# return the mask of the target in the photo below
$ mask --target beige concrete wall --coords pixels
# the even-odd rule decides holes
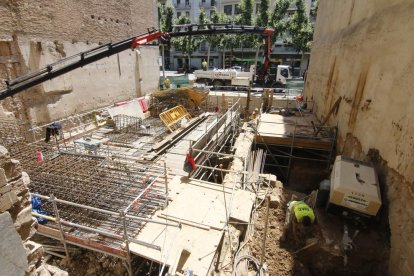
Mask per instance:
[[[414,212],[411,207],[414,197],[414,93],[414,34],[414,2],[410,0],[397,0],[393,1],[379,0],[346,0],[340,1],[320,0],[308,77],[305,86],[305,97],[314,99],[316,113],[321,120],[325,117],[338,97],[343,97],[338,113],[330,118],[328,124],[339,126],[339,151],[349,156],[362,159],[369,159],[376,162],[380,175],[386,184],[387,196],[383,201],[389,204],[389,217],[391,232],[391,257],[389,267],[393,275],[414,275],[414,243],[412,237],[414,226]]]
[[[0,77],[4,80],[34,71],[58,60],[98,46],[99,44],[118,41],[139,33],[146,32],[146,29],[157,25],[155,0],[62,1],[24,1],[0,1],[0,64]],[[16,117],[36,123],[46,123],[79,112],[89,110],[111,104],[116,101],[137,97],[157,89],[159,75],[158,48],[154,46],[145,46],[140,49],[140,56],[136,51],[128,50],[116,55],[109,57],[75,70],[58,78],[21,93],[17,98],[3,101],[4,108],[15,113]]]

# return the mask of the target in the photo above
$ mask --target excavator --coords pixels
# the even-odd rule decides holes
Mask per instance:
[[[258,78],[260,80],[265,80],[270,63],[271,37],[274,31],[274,29],[254,26],[219,24],[208,24],[202,25],[189,24],[174,26],[173,32],[162,32],[153,28],[144,33],[115,43],[110,43],[104,44],[90,50],[67,57],[47,66],[41,70],[10,80],[5,80],[6,88],[0,91],[0,101],[48,80],[52,79],[76,69],[84,66],[99,60],[116,54],[129,49],[133,49],[155,41],[168,41],[170,38],[184,36],[216,35],[221,34],[248,34],[255,35],[265,38],[266,50],[265,60]]]

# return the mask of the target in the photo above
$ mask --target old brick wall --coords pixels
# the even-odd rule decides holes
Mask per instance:
[[[366,1],[350,0],[338,1],[320,0],[308,77],[305,86],[305,98],[315,100],[315,112],[320,119],[324,118],[338,98],[343,97],[338,112],[330,118],[328,124],[339,126],[339,153],[355,158],[372,161],[376,164],[383,189],[384,217],[388,211],[391,235],[390,239],[391,253],[389,267],[392,275],[414,275],[414,242],[412,238],[414,227],[414,214],[412,207],[414,196],[414,125],[412,119],[414,115],[414,99],[413,95],[414,83],[414,54],[412,46],[414,42],[413,30],[414,26],[414,1],[408,0],[384,1]]]
[[[43,39],[71,41],[79,41],[96,43],[100,42],[104,43],[121,39],[144,32],[148,28],[157,26],[156,11],[156,0],[90,0],[86,1],[78,0],[40,0],[36,1],[24,0],[2,0],[0,3],[0,14],[2,15],[0,27],[0,38],[10,36],[14,33],[21,34],[34,39]]]
[[[1,84],[4,79],[12,79],[23,74],[36,71],[51,63],[109,42],[115,42],[147,31],[147,28],[157,27],[156,0],[139,0],[73,1],[57,0],[53,1],[3,0],[0,4],[0,71]],[[18,118],[40,124],[45,123],[76,113],[108,105],[114,102],[140,96],[157,89],[159,76],[158,47],[141,47],[142,60],[139,58],[137,52],[129,50],[75,70],[62,76],[27,90],[17,97],[3,101],[3,105],[7,111],[13,111]]]

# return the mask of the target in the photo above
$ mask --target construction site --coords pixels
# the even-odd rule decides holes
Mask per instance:
[[[309,67],[305,80],[287,81],[283,89],[254,85],[250,75],[235,72],[231,79],[225,79],[228,71],[195,71],[194,75],[166,73],[160,60],[160,43],[175,37],[226,34],[251,34],[270,44],[273,30],[256,26],[214,25],[177,26],[170,34],[158,31],[156,1],[105,0],[63,4],[58,1],[24,1],[1,1],[0,10],[4,21],[0,27],[0,154],[0,275],[7,275],[268,275],[414,275],[414,213],[410,207],[414,194],[414,137],[413,112],[414,59],[412,55],[414,4],[409,0],[391,1],[320,1]],[[254,72],[259,80],[265,77],[270,51],[268,46],[262,71]],[[299,202],[308,213],[299,220]]]

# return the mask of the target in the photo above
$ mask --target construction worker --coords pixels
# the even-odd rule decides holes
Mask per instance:
[[[286,217],[284,233],[282,239],[285,239],[289,231],[292,231],[293,238],[297,245],[304,243],[306,239],[315,237],[314,229],[316,225],[316,218],[314,212],[311,207],[302,201],[290,201],[287,206],[287,210]]]
[[[163,82],[164,84],[165,89],[169,89],[170,87],[170,80],[167,78],[165,78]]]
[[[208,67],[208,64],[205,59],[204,59],[202,63],[202,67],[204,71],[206,71]]]

